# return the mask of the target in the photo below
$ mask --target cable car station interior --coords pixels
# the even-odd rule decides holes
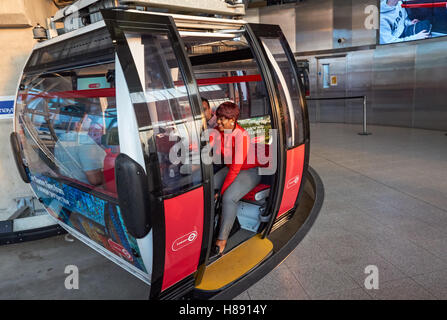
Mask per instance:
[[[0,67],[0,179],[0,300],[44,299],[261,300],[443,300],[447,298],[447,130],[446,89],[447,3],[439,1],[355,0],[247,0],[13,0],[0,6],[0,34],[3,56]]]

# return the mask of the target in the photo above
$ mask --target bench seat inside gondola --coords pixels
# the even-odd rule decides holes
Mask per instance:
[[[225,251],[228,252],[235,248],[243,242],[251,238],[258,233],[260,227],[262,222],[268,222],[269,217],[264,217],[263,213],[266,207],[270,189],[270,182],[268,178],[263,178],[260,183],[241,199],[238,204],[238,208],[237,217],[230,233]]]
[[[265,220],[262,215],[266,207],[269,194],[270,190],[270,184],[260,183],[248,193],[241,199],[238,204],[238,208],[237,219],[242,229],[244,229],[252,232],[256,232],[261,224]]]
[[[260,183],[242,198],[242,201],[255,204],[260,205],[264,204],[269,195],[270,191],[270,185],[264,183]]]

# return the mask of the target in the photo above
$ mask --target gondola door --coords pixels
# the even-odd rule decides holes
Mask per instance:
[[[309,155],[309,130],[307,110],[304,97],[303,85],[298,75],[298,69],[290,48],[279,26],[273,25],[249,24],[248,28],[265,60],[266,66],[270,74],[270,80],[275,88],[276,96],[274,102],[280,123],[279,127],[281,131],[280,136],[281,140],[279,148],[279,154],[284,156],[279,157],[278,169],[279,177],[277,186],[278,190],[276,196],[276,213],[272,218],[266,231],[269,233],[274,223],[290,217],[296,209],[304,178],[304,174],[307,170]]]
[[[211,220],[211,196],[209,184],[209,168],[201,163],[200,154],[205,142],[201,141],[200,136],[203,126],[203,117],[196,83],[191,68],[172,18],[168,16],[115,10],[104,10],[102,14],[116,46],[117,55],[123,71],[135,113],[149,184],[151,225],[153,233],[153,263],[151,287],[151,298],[160,298],[160,296],[176,297],[193,288],[194,275],[199,265],[203,264],[209,243]]]

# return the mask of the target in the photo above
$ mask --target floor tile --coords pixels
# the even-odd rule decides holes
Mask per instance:
[[[232,300],[251,300],[249,295],[248,292],[249,291],[245,291],[239,295]]]
[[[412,279],[408,278],[403,278],[405,279],[401,279],[379,284],[379,289],[375,290],[375,289],[368,290],[368,294],[370,294],[373,299],[380,300],[433,300],[437,298],[425,289],[425,288]]]
[[[377,253],[384,257],[388,261],[404,272],[406,275],[411,276],[427,273],[440,270],[447,268],[447,261],[437,257],[426,250],[412,243],[402,243],[398,244],[396,242],[385,248],[377,249]]]
[[[328,260],[321,261],[317,264],[300,264],[299,261],[287,260],[285,262],[308,294],[312,298],[340,291],[359,288],[359,287],[347,274],[343,272],[335,262]]]
[[[408,277],[402,271],[375,252],[372,252],[368,255],[356,256],[346,259],[338,260],[337,263],[341,269],[357,282],[361,287],[364,287],[365,281],[369,274],[370,273],[365,273],[367,266],[376,266],[378,270],[379,276],[379,282],[386,282],[403,278]]]
[[[429,273],[413,277],[413,281],[414,280],[428,291],[439,299],[447,300],[447,269],[436,272]]]
[[[439,239],[422,241],[418,242],[416,242],[419,246],[423,248],[440,258],[447,259],[447,238],[441,238]]]
[[[372,298],[364,289],[358,288],[359,289],[354,289],[341,291],[321,296],[317,296],[312,300],[372,300]]]
[[[306,292],[296,278],[285,264],[283,263],[272,271],[262,279],[248,289],[248,294],[252,300],[308,300],[309,298]]]

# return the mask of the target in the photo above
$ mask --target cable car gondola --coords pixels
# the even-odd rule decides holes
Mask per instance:
[[[294,57],[279,26],[247,23],[240,20],[150,12],[116,8],[101,10],[102,20],[37,44],[25,66],[17,93],[14,127],[11,139],[18,170],[52,217],[71,234],[150,285],[150,299],[198,298],[231,298],[250,286],[284,260],[309,230],[320,209],[323,191],[318,175],[309,166],[309,123],[302,85]],[[217,230],[213,182],[214,164],[203,161],[202,154],[210,141],[203,134],[207,128],[201,102],[205,97],[213,109],[224,101],[233,101],[240,106],[239,123],[256,142],[270,147],[274,156],[270,172],[262,175],[260,184],[238,203],[238,213],[223,256],[215,260],[209,258]],[[175,145],[185,146],[188,155],[177,162],[171,161]]]

